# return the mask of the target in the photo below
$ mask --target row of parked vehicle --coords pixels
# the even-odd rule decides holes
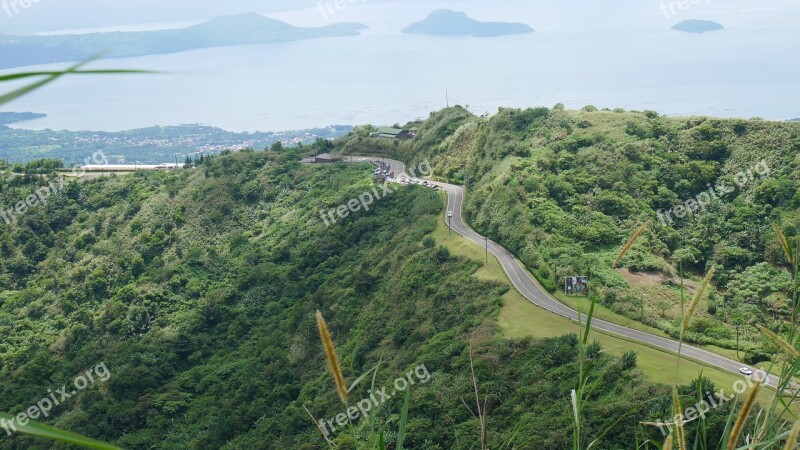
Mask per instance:
[[[383,175],[391,179],[395,178],[395,173],[391,172],[391,166],[387,163],[367,158],[358,160],[361,162],[369,162],[375,165],[376,167],[374,175]],[[408,185],[414,184],[429,188],[433,190],[439,190],[439,187],[433,183],[426,180],[418,180],[420,179],[401,177],[397,182]]]
[[[432,183],[428,181],[402,177],[399,181],[402,184],[416,184],[433,189],[434,190],[438,190],[439,186]]]
[[[391,168],[389,164],[384,162],[371,160],[372,159],[362,159],[358,162],[369,162],[373,163],[376,167],[374,175],[383,175],[389,178],[393,178],[395,173],[390,172]]]

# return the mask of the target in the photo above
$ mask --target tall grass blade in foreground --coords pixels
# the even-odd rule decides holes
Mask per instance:
[[[0,418],[9,421],[13,421],[16,427],[19,432],[39,437],[53,441],[59,441],[70,444],[81,446],[85,448],[101,450],[123,450],[116,446],[92,439],[86,437],[78,434],[62,430],[43,424],[29,420],[27,424],[23,425],[17,422],[13,416],[4,413],[0,413]]]
[[[487,422],[488,418],[487,414],[488,406],[488,394],[484,399],[484,404],[483,408],[481,407],[479,391],[477,381],[474,370],[474,364],[472,354],[472,348],[470,345],[469,353],[471,373],[475,395],[477,409],[478,415],[476,416],[462,398],[462,401],[469,410],[472,415],[479,420],[481,436],[481,446],[482,450],[488,450],[488,439],[487,434],[488,430],[488,426]]]
[[[396,443],[396,450],[403,450],[406,433],[406,428],[407,424],[410,394],[411,388],[409,387],[405,392],[398,433]]]
[[[155,73],[150,71],[132,70],[97,70],[85,71],[80,69],[98,58],[94,57],[76,64],[62,71],[30,72],[16,73],[0,76],[0,82],[7,82],[14,81],[26,78],[43,76],[45,78],[2,95],[0,95],[0,105],[8,103],[43,87],[53,82],[66,75],[87,74],[99,75],[112,74],[134,74]]]
[[[332,450],[333,448],[333,444],[328,436],[320,425],[318,421],[304,405],[303,407],[306,412],[320,432],[328,445]]]
[[[798,434],[800,434],[800,420],[796,420],[791,430],[785,446],[783,450],[790,450],[794,449],[795,445],[797,442]]]
[[[675,438],[677,439],[679,450],[686,450],[686,442],[685,438],[684,425],[681,420],[676,420],[674,423],[675,430],[674,431]],[[673,402],[673,417],[678,418],[682,416],[682,409],[680,400],[676,386],[673,386],[672,392]]]
[[[716,270],[713,266],[706,275],[692,300],[687,311],[683,320],[682,332],[685,333],[688,328],[691,319],[694,314],[699,303],[705,291],[714,275]]]
[[[326,323],[320,311],[316,311],[316,319],[317,325],[328,363],[329,368],[334,378],[338,394],[343,403],[347,404],[348,392],[342,371],[340,362],[337,354]]]
[[[760,381],[756,381],[747,398],[743,406],[731,431],[728,442],[727,447],[728,450],[732,450],[736,448],[736,444],[738,440],[747,417],[753,405],[757,393],[760,387]]]
[[[790,265],[794,265],[794,255],[790,244],[784,233],[780,229],[777,224],[772,224],[775,230],[779,241],[780,242],[788,261]]]
[[[756,327],[766,335],[771,338],[774,342],[784,349],[791,357],[795,358],[800,358],[800,352],[796,349],[788,342],[775,333],[761,325],[756,325]]]

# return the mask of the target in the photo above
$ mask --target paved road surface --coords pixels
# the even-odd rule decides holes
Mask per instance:
[[[495,242],[488,240],[488,251],[496,257],[514,286],[521,294],[535,305],[558,315],[574,321],[578,321],[578,313],[546,293],[511,253]],[[454,231],[481,246],[485,245],[484,237],[472,230],[463,220],[462,209],[464,198],[464,191],[462,187],[444,183],[436,182],[447,194],[447,206],[444,219],[447,223],[447,211],[452,212],[451,225]],[[592,322],[592,328],[669,351],[677,354],[679,345],[676,341],[595,318]],[[739,362],[702,349],[683,344],[681,348],[681,354],[687,357],[735,374],[740,374],[739,369],[746,366]],[[391,165],[393,171],[397,174],[396,179],[407,176],[404,164],[398,161],[381,158],[379,159]],[[770,376],[767,385],[777,387],[776,376]],[[352,161],[359,161],[360,157],[353,157]],[[751,367],[754,372],[759,369]]]

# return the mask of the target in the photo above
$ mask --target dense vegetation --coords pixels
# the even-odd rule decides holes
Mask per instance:
[[[113,376],[106,382],[91,386],[52,411],[47,423],[131,448],[320,448],[324,442],[302,406],[319,418],[333,417],[343,409],[332,387],[313,321],[314,310],[325,312],[350,382],[382,361],[376,385],[387,385],[410,369],[424,363],[432,375],[429,383],[413,386],[407,444],[412,448],[472,448],[478,433],[477,424],[459,398],[472,395],[468,348],[472,345],[481,392],[490,396],[490,441],[513,441],[524,446],[557,448],[570,441],[568,395],[575,382],[576,337],[572,336],[539,342],[501,340],[492,321],[507,287],[470,278],[476,263],[453,258],[429,236],[442,209],[439,196],[427,189],[408,187],[374,205],[372,210],[325,227],[317,215],[318,209],[335,207],[371,187],[371,170],[364,166],[301,166],[293,152],[244,152],[205,159],[198,168],[173,173],[148,173],[68,183],[64,191],[9,225],[0,222],[0,333],[0,375],[4,378],[0,410],[16,414],[87,369],[104,362]],[[641,382],[635,370],[635,355],[616,361],[595,347],[590,356],[600,383],[588,426],[596,431],[609,424],[611,414],[633,412],[606,438],[604,448],[614,448],[635,438],[638,420],[664,417],[670,405],[663,389]],[[0,204],[11,205],[35,190],[43,181],[6,172],[1,179]],[[340,448],[353,448],[368,432],[363,423],[335,435]],[[4,448],[37,448],[45,445],[29,436],[2,436]],[[393,400],[381,408],[380,420],[391,430],[401,403]],[[363,385],[352,396],[368,396]]]
[[[678,337],[681,317],[677,278],[679,266],[700,278],[712,265],[717,267],[715,286],[704,301],[685,338],[690,341],[736,348],[736,326],[740,326],[740,345],[751,362],[767,358],[777,348],[753,328],[758,323],[777,330],[787,324],[791,306],[788,300],[791,282],[781,247],[774,233],[773,222],[795,237],[800,223],[800,125],[793,123],[703,118],[666,118],[652,112],[599,111],[591,106],[582,111],[566,111],[559,105],[552,109],[502,110],[491,119],[474,117],[461,107],[437,113],[422,125],[420,133],[413,141],[379,142],[368,138],[368,129],[359,129],[340,145],[353,149],[377,148],[394,156],[415,161],[429,158],[439,176],[470,188],[465,207],[468,220],[480,233],[488,235],[519,256],[545,286],[554,291],[567,276],[591,273],[602,305]],[[612,271],[610,262],[623,239],[648,220],[651,226],[622,262],[623,270]],[[709,191],[709,187],[724,186],[726,191],[683,218],[676,217],[674,207]]]
[[[375,386],[384,386],[423,363],[430,373],[430,382],[412,386],[406,448],[473,448],[480,435],[478,422],[461,400],[474,398],[470,353],[480,394],[489,396],[488,439],[494,448],[511,441],[519,448],[566,448],[572,441],[570,392],[577,384],[581,351],[594,386],[581,423],[588,438],[603,435],[597,448],[629,448],[633,442],[663,438],[656,428],[641,427],[640,421],[670,418],[669,390],[641,381],[633,352],[618,360],[605,354],[597,343],[580,350],[575,334],[541,341],[504,339],[493,322],[508,286],[471,278],[479,263],[453,257],[430,236],[442,209],[440,197],[426,188],[408,187],[327,228],[318,215],[319,209],[331,209],[372,188],[370,165],[302,166],[295,150],[246,151],[209,158],[190,170],[75,181],[10,224],[0,221],[0,373],[5,381],[0,410],[17,414],[87,369],[104,362],[113,376],[82,391],[52,411],[47,423],[131,448],[321,448],[326,445],[304,408],[321,420],[346,411],[333,388],[314,323],[314,311],[321,310],[328,321],[349,383],[380,363]],[[691,323],[688,339],[729,345],[735,320],[778,328],[787,320],[790,280],[781,259],[781,247],[769,230],[771,220],[796,235],[798,124],[663,118],[651,113],[547,110],[504,110],[491,119],[475,118],[459,107],[433,115],[413,141],[376,141],[361,127],[340,143],[353,151],[381,151],[413,162],[429,158],[440,176],[469,186],[467,213],[472,224],[515,252],[549,286],[566,274],[589,271],[600,285],[594,290],[603,305],[673,333],[680,325],[675,279],[677,263],[698,275],[713,263],[718,269],[716,284]],[[670,224],[659,224],[656,210],[670,208],[704,187],[755,165],[764,158],[772,171],[708,207],[708,211]],[[53,178],[58,160],[31,162],[21,176],[0,165],[0,207],[10,208]],[[337,448],[359,448],[375,435],[372,427],[361,421],[334,433]],[[624,271],[607,270],[622,240],[647,219],[652,225],[622,260]],[[400,396],[383,405],[377,418],[392,442],[402,404]],[[727,404],[701,424],[706,442],[717,442],[732,405]],[[770,356],[775,345],[755,338],[746,325],[742,338],[750,356]],[[37,439],[14,433],[2,446],[16,449],[46,447]],[[687,402],[715,389],[707,382],[680,390]],[[352,404],[368,396],[369,377],[352,391]],[[633,275],[645,272],[663,277],[661,282],[643,286]],[[641,304],[630,298],[643,292],[649,294]],[[315,152],[330,151],[330,145],[316,144]]]
[[[209,47],[298,41],[297,40],[358,35],[365,25],[352,23],[342,23],[316,28],[301,28],[256,14],[220,17],[203,23],[180,29],[133,32],[115,32],[42,36],[34,35],[0,35],[0,69],[48,63],[86,60],[104,52],[104,57],[115,58],[170,53]]]

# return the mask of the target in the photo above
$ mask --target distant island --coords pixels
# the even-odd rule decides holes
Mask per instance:
[[[117,58],[172,53],[195,49],[211,47],[282,42],[331,37],[355,36],[368,26],[357,23],[342,23],[316,28],[302,28],[256,14],[225,16],[186,28],[138,32],[111,32],[70,35],[37,36],[33,35],[0,35],[0,69],[39,64],[80,61],[101,53],[110,58]]]
[[[433,12],[424,20],[413,24],[403,29],[402,33],[431,35],[438,36],[459,36],[492,37],[508,35],[531,33],[535,30],[526,24],[518,23],[492,22],[481,22],[468,17],[466,13],[449,10],[438,10]]]
[[[800,118],[796,118],[788,120],[790,122],[800,122]]]
[[[29,112],[28,112],[0,112],[0,128],[14,123],[48,117],[46,114]]]
[[[672,30],[681,31],[689,33],[702,33],[714,31],[723,30],[724,26],[716,22],[704,20],[685,20],[672,27]]]

